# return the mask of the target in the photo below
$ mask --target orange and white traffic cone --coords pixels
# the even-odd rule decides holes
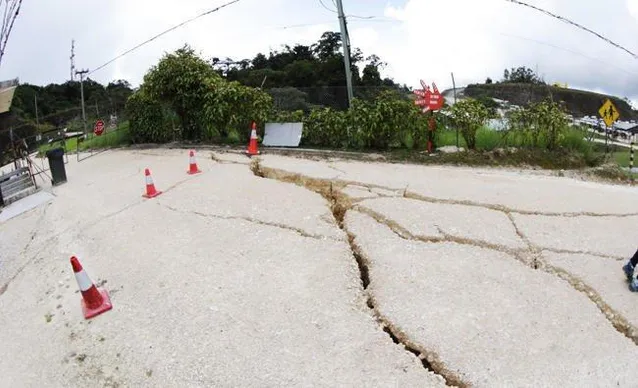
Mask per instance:
[[[82,295],[81,307],[85,319],[90,319],[102,313],[112,309],[112,304],[108,292],[104,289],[98,289],[93,283],[77,258],[74,255],[70,260],[75,276],[77,282]]]
[[[143,195],[143,197],[148,198],[153,198],[161,194],[162,192],[156,190],[151,176],[150,170],[147,167],[145,170],[146,190],[146,194]]]
[[[248,148],[246,152],[249,156],[258,155],[259,153],[257,141],[256,123],[253,121],[252,123],[251,134]]]
[[[196,174],[201,172],[198,168],[195,157],[194,153],[195,152],[191,150],[189,156],[189,170],[186,172],[189,174]]]

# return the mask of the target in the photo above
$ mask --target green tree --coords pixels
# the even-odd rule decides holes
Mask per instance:
[[[479,128],[485,124],[489,116],[489,110],[480,102],[472,98],[468,98],[458,102],[450,107],[449,111],[455,124],[459,127],[469,149],[473,150],[476,149],[476,134]]]
[[[522,66],[523,67],[513,68],[510,70],[505,69],[504,72],[503,82],[508,83],[519,83],[538,84],[542,84],[543,82],[532,69]]]
[[[199,129],[203,121],[202,113],[204,109],[202,96],[206,94],[210,87],[222,79],[206,61],[197,56],[189,46],[185,46],[173,53],[165,55],[156,66],[152,67],[144,77],[144,86],[149,97],[159,102],[168,104],[178,116],[181,125],[182,135],[185,140],[200,140],[201,131]]]
[[[222,63],[218,58],[213,58],[213,65],[217,72],[231,81],[237,81],[248,86],[259,87],[263,85],[264,89],[295,87],[308,94],[308,102],[314,105],[328,106],[344,110],[348,105],[341,37],[339,32],[326,31],[315,44],[309,46],[303,45],[285,46],[279,51],[272,51],[267,55],[259,52],[248,65],[230,60]],[[391,89],[400,90],[401,88],[390,79],[381,77],[380,71],[385,65],[377,55],[365,56],[359,48],[353,48],[351,54],[351,67],[356,97],[372,101],[382,90]],[[293,103],[284,105],[296,105]]]
[[[143,88],[129,97],[126,104],[126,109],[127,113],[130,118],[130,124],[129,128],[132,143],[163,143],[171,140],[171,128],[170,111],[158,101],[149,96]]]
[[[196,55],[190,47],[186,46],[172,53],[165,55],[146,75],[139,91],[129,98],[129,113],[136,117],[131,117],[131,126],[138,124],[147,126],[156,119],[158,128],[168,129],[166,121],[174,114],[181,125],[181,139],[186,140],[203,140],[212,141],[228,138],[231,133],[235,139],[244,133],[247,140],[251,121],[263,123],[271,112],[272,98],[262,90],[245,86],[236,81],[230,82],[220,76],[209,63]],[[165,138],[159,134],[151,132],[146,127],[140,130],[132,129],[141,133],[151,133],[151,137],[161,140]]]

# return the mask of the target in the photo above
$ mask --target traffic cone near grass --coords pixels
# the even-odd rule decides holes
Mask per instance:
[[[148,198],[153,198],[161,194],[162,192],[156,190],[151,176],[150,170],[147,167],[145,170],[146,190],[146,194],[143,195],[143,197]]]
[[[246,152],[249,156],[258,155],[259,153],[257,141],[257,137],[256,124],[254,121],[252,123],[250,140],[249,143],[248,148]]]
[[[102,313],[112,309],[112,304],[108,292],[104,289],[98,289],[89,277],[77,258],[74,255],[70,260],[75,276],[77,282],[82,295],[81,307],[85,319],[90,319]]]
[[[189,170],[186,172],[189,174],[196,174],[201,172],[198,168],[195,157],[194,153],[195,152],[191,150],[189,156]]]

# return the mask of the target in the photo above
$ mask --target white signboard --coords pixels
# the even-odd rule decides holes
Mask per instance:
[[[266,123],[265,128],[265,134],[262,145],[267,146],[292,147],[298,147],[301,140],[303,128],[303,123],[299,122],[300,123]]]

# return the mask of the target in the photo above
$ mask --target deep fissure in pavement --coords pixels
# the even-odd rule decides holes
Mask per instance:
[[[421,351],[397,330],[393,328],[392,323],[380,315],[372,296],[367,289],[370,282],[368,266],[364,255],[356,244],[354,236],[348,232],[343,223],[344,216],[348,210],[353,209],[368,215],[388,228],[398,236],[404,239],[429,243],[451,242],[499,251],[508,254],[531,268],[544,271],[565,281],[575,290],[583,293],[594,303],[616,330],[638,345],[638,330],[625,318],[605,303],[596,290],[565,270],[548,264],[542,257],[542,251],[561,253],[584,254],[613,259],[619,258],[588,252],[574,252],[566,250],[539,247],[533,244],[521,230],[516,223],[512,213],[532,215],[571,217],[585,216],[600,217],[625,217],[634,215],[597,214],[588,212],[574,213],[549,213],[515,210],[502,206],[481,204],[464,201],[448,200],[425,197],[405,191],[402,197],[432,203],[463,205],[484,208],[505,213],[512,223],[517,234],[528,247],[521,249],[515,249],[449,235],[441,230],[442,237],[429,237],[415,236],[396,222],[359,204],[354,200],[343,194],[340,190],[350,185],[388,190],[392,189],[376,185],[368,185],[358,182],[335,180],[330,181],[321,179],[311,178],[298,174],[275,169],[265,168],[256,161],[250,166],[255,175],[298,185],[320,194],[329,201],[335,219],[340,228],[345,231],[361,275],[361,281],[368,296],[367,305],[372,311],[375,318],[382,325],[384,332],[388,333],[394,342],[398,341],[408,351],[418,356],[425,368],[442,376],[449,385],[465,386],[466,384],[445,369],[441,363],[427,361],[424,356],[429,352]],[[431,355],[434,360],[437,355]]]
[[[354,243],[354,236],[348,233],[348,241],[353,255],[357,263],[364,291],[365,289],[366,291],[370,283],[369,273],[369,269],[367,265],[364,260],[362,255],[358,248]],[[369,298],[367,302],[368,307],[375,308]]]
[[[366,295],[366,305],[370,309],[371,314],[394,343],[400,345],[407,351],[415,356],[425,369],[442,377],[448,386],[467,387],[468,385],[457,376],[448,370],[442,362],[438,361],[437,355],[419,348],[410,341],[400,331],[395,329],[391,322],[381,315],[373,298],[368,291],[370,283],[369,267],[365,256],[355,241],[356,237],[345,228],[344,220],[346,213],[353,207],[353,201],[340,191],[346,186],[336,182],[306,177],[299,174],[294,174],[262,167],[257,158],[251,162],[250,169],[256,176],[295,184],[317,193],[329,202],[330,209],[338,227],[346,233],[351,252],[357,264],[363,290]]]

